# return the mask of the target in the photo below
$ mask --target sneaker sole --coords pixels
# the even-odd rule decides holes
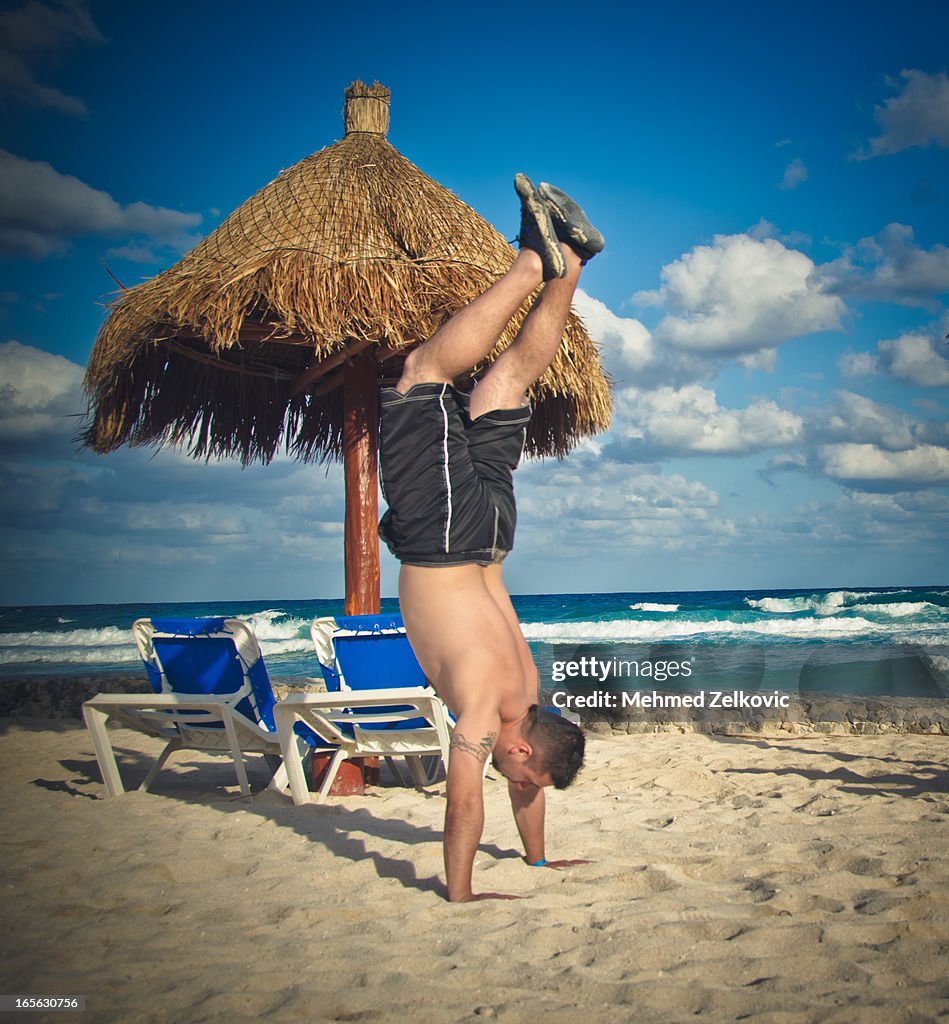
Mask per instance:
[[[591,224],[579,205],[567,197],[562,200],[552,194],[550,183],[540,182],[537,192],[549,208],[556,227],[560,226],[567,237],[560,240],[584,250],[578,254],[588,259],[602,251],[606,242],[603,235]]]
[[[566,274],[566,263],[548,208],[526,176],[518,173],[514,180],[515,189],[523,204],[535,222],[544,251],[536,250],[541,257],[543,268],[543,277],[545,281],[555,278],[563,278]]]

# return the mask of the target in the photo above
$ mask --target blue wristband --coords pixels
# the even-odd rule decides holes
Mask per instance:
[[[541,867],[546,866],[547,862],[545,858],[542,858],[537,861],[529,864],[529,866],[534,867]]]

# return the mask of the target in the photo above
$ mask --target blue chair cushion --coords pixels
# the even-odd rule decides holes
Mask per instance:
[[[349,689],[358,690],[427,686],[428,682],[404,632],[396,633],[392,631],[405,630],[401,615],[389,613],[335,617],[335,621],[339,630],[355,631],[353,635],[334,635],[333,640],[336,662]],[[362,728],[397,729],[424,728],[427,724],[423,718],[375,726],[365,722]],[[328,692],[337,692],[341,689],[340,678],[334,667],[321,666]],[[393,706],[390,711],[405,706]]]
[[[225,629],[223,617],[199,619],[152,619],[156,631],[151,643],[163,669],[166,683],[171,692],[214,695],[226,695],[238,692],[244,684],[244,667],[230,636],[221,634]],[[262,656],[249,667],[248,674],[254,701],[245,698],[238,702],[236,709],[247,718],[261,724],[269,731],[275,731],[273,709],[275,700]],[[157,693],[162,682],[151,666],[147,666],[151,683]]]

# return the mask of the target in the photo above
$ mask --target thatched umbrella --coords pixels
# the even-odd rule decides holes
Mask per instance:
[[[243,463],[271,460],[280,447],[303,460],[343,458],[346,480],[346,608],[350,613],[379,610],[376,451],[379,381],[398,377],[403,355],[508,269],[515,253],[502,236],[456,197],[421,172],[387,142],[389,89],[356,82],[346,90],[344,138],[297,163],[243,204],[177,264],[151,280],[122,292],[97,338],[85,376],[91,418],[82,443],[103,454],[124,445],[184,445],[194,457],[239,456]],[[579,318],[571,314],[559,355],[533,393],[535,409],[527,444],[529,454],[562,456],[581,437],[607,428],[611,409],[609,390],[595,350]],[[475,379],[513,338],[529,306],[524,306],[484,365],[471,369]]]

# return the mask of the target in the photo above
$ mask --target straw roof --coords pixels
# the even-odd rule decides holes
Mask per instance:
[[[270,460],[282,446],[301,459],[323,459],[341,454],[343,361],[368,348],[379,359],[380,377],[398,376],[401,356],[505,272],[515,256],[510,244],[468,206],[415,167],[387,142],[389,90],[356,82],[346,90],[346,137],[297,163],[248,200],[175,266],[120,294],[96,340],[84,380],[91,408],[82,443],[102,453],[126,444],[180,443],[197,456],[236,455],[245,463]],[[581,437],[607,428],[611,409],[609,389],[593,345],[578,316],[571,314],[560,353],[534,392],[535,412],[528,441],[529,453],[562,455]],[[528,308],[526,304],[475,377],[511,342]]]

